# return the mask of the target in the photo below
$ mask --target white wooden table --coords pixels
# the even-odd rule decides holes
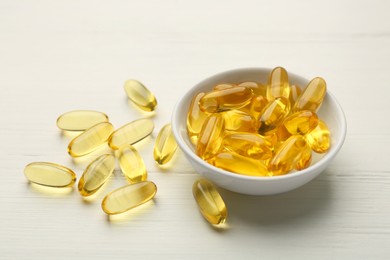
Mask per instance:
[[[192,1],[56,1],[42,0],[32,1],[1,0],[0,8],[0,259],[252,259],[390,259],[390,125],[388,115],[390,108],[390,1]],[[192,183],[199,177],[179,151],[169,169],[159,169],[152,159],[152,150],[157,131],[169,121],[174,104],[192,86],[207,76],[226,70],[241,67],[274,67],[279,65],[308,78],[322,75],[327,81],[329,89],[343,106],[348,120],[348,132],[345,144],[333,164],[318,178],[299,189],[288,193],[265,197],[244,196],[221,190],[229,210],[228,228],[222,231],[215,230],[204,220],[198,211],[191,192]],[[76,190],[66,194],[51,195],[28,184],[23,174],[24,165],[34,161],[50,161],[70,166],[80,176],[89,160],[72,160],[65,150],[70,138],[61,134],[55,123],[57,117],[64,112],[75,109],[92,109],[106,112],[116,127],[133,120],[150,115],[141,112],[127,102],[122,83],[129,78],[135,78],[145,83],[157,96],[159,103],[156,113],[152,115],[156,128],[152,136],[137,146],[146,163],[150,179],[158,185],[158,192],[154,201],[117,218],[107,218],[100,206],[101,198],[111,190],[126,183],[119,171],[92,201],[84,202]]]

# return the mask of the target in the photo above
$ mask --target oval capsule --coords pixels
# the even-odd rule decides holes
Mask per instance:
[[[293,107],[296,101],[300,95],[302,91],[300,87],[297,85],[290,85],[290,94],[289,99],[291,107]]]
[[[243,82],[238,85],[239,86],[245,87],[251,89],[253,91],[254,95],[259,96],[266,96],[266,89],[267,89],[266,85],[263,85],[259,83],[255,82],[247,81],[249,82]]]
[[[214,114],[209,117],[206,120],[199,135],[199,139],[197,143],[196,150],[197,155],[203,159],[207,159],[213,157],[219,150],[221,145],[225,127],[225,122],[223,118],[220,114]]]
[[[154,111],[157,105],[157,101],[155,97],[149,89],[145,87],[142,83],[136,80],[132,79],[125,81],[124,89],[129,99],[133,101],[137,106],[143,110],[148,111]]]
[[[146,168],[144,162],[142,158],[136,149],[131,145],[127,145],[119,148],[118,158],[119,164],[122,171],[125,176],[130,183],[134,183],[144,181],[147,179],[147,173]]]
[[[75,111],[70,111],[63,114],[59,116],[56,123],[59,129],[66,131],[83,131],[99,123],[108,122],[109,120],[108,116],[104,113],[96,111],[90,110],[73,110]]]
[[[114,170],[115,166],[115,157],[110,154],[105,154],[98,157],[94,160],[88,165],[79,181],[78,186],[79,193],[83,196],[89,196],[97,192],[105,183],[112,174]]]
[[[319,121],[317,114],[309,110],[303,110],[294,113],[284,119],[283,124],[283,125],[287,130],[290,134],[294,135],[298,134],[300,135],[304,135],[313,130],[318,124],[318,119]]]
[[[201,179],[194,182],[192,190],[193,191],[193,195],[203,217],[210,223],[214,225],[222,224],[226,221],[227,217],[227,209],[225,204],[221,196],[214,185],[210,182],[205,179]]]
[[[97,149],[100,146],[107,142],[108,139],[114,129],[112,124],[107,122],[103,122],[93,126],[89,128],[82,133],[76,137],[69,143],[68,148],[68,153],[73,157],[79,157],[90,153]]]
[[[320,120],[319,121],[318,126],[306,135],[306,140],[313,151],[317,153],[324,153],[328,151],[331,145],[331,140],[330,131],[328,127],[324,121]]]
[[[66,167],[58,164],[47,162],[34,162],[27,165],[24,170],[25,177],[31,182],[37,184],[45,186],[62,188],[63,187],[72,187],[76,180],[76,175],[73,171]]]
[[[206,113],[200,110],[199,105],[199,101],[205,94],[206,93],[202,92],[193,97],[193,98],[190,105],[187,116],[187,131],[189,136],[192,143],[196,145],[196,144],[198,140],[198,136],[202,128],[202,126],[204,122],[207,117]]]
[[[315,112],[317,112],[320,106],[321,105],[326,94],[326,90],[327,88],[325,80],[319,77],[317,77],[312,80],[309,83],[298,98],[297,99],[292,109],[293,112],[295,112],[303,110],[309,110]]]
[[[288,75],[287,71],[284,68],[280,67],[275,67],[271,72],[269,76],[268,81],[266,95],[268,100],[271,101],[277,98],[282,97],[289,99],[290,93],[290,89]]]
[[[108,144],[112,149],[116,150],[125,145],[137,143],[139,141],[150,135],[154,129],[154,124],[152,120],[145,118],[139,119],[131,122],[121,127],[113,132],[109,138]]]
[[[283,97],[278,97],[266,105],[261,113],[261,115],[259,121],[259,133],[263,135],[272,130],[276,128],[276,127],[288,114],[290,110],[290,105],[289,100]]]
[[[239,110],[230,110],[221,113],[225,121],[225,130],[231,131],[246,132],[256,132],[257,130],[256,126],[257,124],[256,120],[251,115]]]
[[[154,155],[154,160],[160,165],[161,165],[165,164],[171,160],[178,146],[172,132],[171,124],[166,124],[160,131],[156,139],[153,155]]]
[[[113,191],[106,195],[102,202],[102,208],[105,213],[109,215],[113,215],[122,213],[127,211],[140,205],[145,203],[150,200],[154,197],[157,191],[157,187],[153,182],[149,181],[145,181],[132,184],[130,184],[117,189]]]

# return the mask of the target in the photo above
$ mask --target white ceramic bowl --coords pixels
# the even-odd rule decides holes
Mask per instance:
[[[342,146],[345,139],[347,126],[345,117],[341,107],[332,94],[328,91],[321,107],[318,113],[319,117],[325,121],[330,129],[331,133],[331,147],[329,151],[323,155],[315,157],[311,166],[306,169],[280,176],[266,177],[256,177],[243,175],[220,169],[211,165],[204,161],[195,154],[193,146],[188,137],[186,127],[186,122],[187,112],[193,96],[200,92],[210,91],[216,85],[222,83],[234,83],[247,81],[266,82],[271,69],[265,68],[242,68],[223,72],[210,77],[202,81],[190,89],[179,101],[173,111],[172,124],[173,133],[179,146],[196,171],[222,188],[239,193],[251,195],[265,195],[276,194],[289,191],[297,188],[307,183],[319,175],[331,162]],[[290,83],[305,87],[309,80],[289,72],[289,79]]]

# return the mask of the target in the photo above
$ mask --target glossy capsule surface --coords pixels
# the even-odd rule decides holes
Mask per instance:
[[[142,158],[136,149],[131,145],[127,145],[120,148],[118,154],[118,159],[120,167],[123,173],[127,179],[130,183],[134,183],[144,181],[147,179],[147,173],[146,168],[144,162]]]
[[[288,75],[287,71],[284,68],[280,67],[275,67],[271,72],[269,76],[268,81],[266,95],[268,100],[271,101],[277,98],[282,97],[289,99],[290,93],[290,89]]]
[[[34,162],[27,165],[24,170],[25,177],[31,182],[37,184],[45,186],[54,187],[72,187],[76,180],[76,175],[73,171],[66,167],[58,164],[47,162]]]
[[[290,94],[289,99],[291,106],[292,108],[293,106],[300,95],[302,91],[300,87],[297,85],[290,85]]]
[[[258,134],[252,133],[233,133],[225,135],[223,139],[222,146],[226,149],[230,151],[234,152],[243,156],[258,160],[266,160],[272,157],[272,145],[269,139]]]
[[[59,129],[66,131],[83,131],[99,123],[108,122],[109,120],[108,116],[104,113],[96,111],[90,110],[73,110],[75,111],[70,111],[63,114],[59,116],[56,123]]]
[[[133,101],[137,106],[143,110],[148,111],[154,111],[157,105],[157,101],[155,97],[151,91],[140,82],[136,80],[132,79],[125,81],[124,88],[126,93],[129,99]]]
[[[171,160],[178,146],[172,132],[172,129],[171,124],[166,124],[160,131],[156,139],[153,155],[154,155],[154,160],[160,165],[161,165],[165,164]]]
[[[221,90],[231,88],[237,85],[233,84],[230,84],[222,83],[224,84],[219,84],[215,86],[214,86],[213,90]]]
[[[255,176],[267,176],[268,174],[267,165],[266,167],[265,163],[259,160],[253,159],[237,154],[233,152],[223,151],[207,161],[209,163],[219,168],[232,172],[244,175]]]
[[[290,134],[294,135],[298,134],[300,135],[304,135],[313,130],[318,124],[319,120],[317,114],[309,110],[303,110],[294,113],[284,119],[283,124],[283,125],[287,130]]]
[[[322,103],[324,98],[326,94],[326,90],[327,88],[325,80],[319,77],[317,77],[312,80],[309,83],[298,98],[297,99],[292,109],[292,112],[295,112],[303,110],[309,110],[315,112],[317,112]]]
[[[214,113],[242,107],[249,103],[253,95],[253,91],[249,88],[236,86],[230,88],[219,90],[215,90],[207,93],[200,99],[199,104],[201,110],[205,112]]]
[[[145,203],[150,200],[154,197],[157,191],[157,187],[153,182],[149,181],[145,181],[132,184],[130,184],[117,189],[113,191],[106,195],[102,202],[102,208],[105,213],[109,215],[113,215],[122,213],[127,211],[140,205]]]
[[[202,128],[204,122],[207,117],[206,113],[200,110],[199,106],[199,102],[200,100],[205,94],[206,93],[202,92],[194,96],[191,102],[188,112],[187,117],[187,122],[186,120],[188,134],[192,143],[196,145],[196,144],[198,140],[198,136]]]
[[[253,117],[249,114],[239,110],[230,110],[221,113],[225,121],[225,130],[231,131],[248,132],[256,132],[257,128],[256,127],[257,123],[254,117]]]
[[[110,154],[105,154],[98,157],[94,160],[88,165],[79,181],[78,186],[79,193],[83,196],[89,196],[97,192],[106,182],[113,172],[115,167],[115,157]]]
[[[310,146],[309,145],[305,145],[302,150],[299,158],[296,163],[295,168],[297,170],[302,170],[307,168],[310,166],[312,159],[312,150]]]
[[[261,115],[259,121],[259,132],[260,134],[264,134],[271,130],[275,129],[278,124],[287,116],[290,110],[290,105],[288,99],[287,99],[283,97],[279,97],[270,102],[266,105],[261,113]]]
[[[318,126],[306,135],[306,140],[313,151],[319,153],[324,153],[328,151],[331,145],[331,136],[330,131],[328,127],[324,121],[320,120],[319,121]]]
[[[246,81],[248,82],[243,82],[238,85],[239,86],[245,87],[251,89],[253,91],[254,95],[261,96],[266,96],[266,89],[267,89],[266,85],[263,85],[259,83],[250,81]]]
[[[150,135],[153,131],[154,127],[154,124],[152,120],[145,118],[139,119],[131,122],[121,127],[113,132],[109,138],[108,144],[112,149],[116,150],[125,145],[137,143],[139,141]]]
[[[219,114],[214,114],[209,117],[206,120],[199,135],[199,139],[196,147],[196,151],[197,155],[203,159],[207,159],[212,157],[219,151],[222,141],[225,128],[225,121],[223,117]]]
[[[89,128],[82,133],[76,137],[69,143],[68,148],[68,153],[73,157],[79,157],[91,153],[105,143],[106,143],[109,137],[114,129],[112,124],[107,122],[103,122],[93,126]]]
[[[203,217],[211,224],[216,225],[221,224],[225,222],[227,218],[227,209],[225,204],[221,196],[214,185],[206,179],[201,179],[194,182],[192,190],[193,191],[193,195]]]

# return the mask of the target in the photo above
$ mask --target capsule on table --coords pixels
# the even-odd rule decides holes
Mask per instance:
[[[149,89],[145,87],[142,83],[136,80],[132,79],[126,81],[124,87],[125,91],[127,94],[128,98],[134,102],[138,107],[146,111],[154,111],[157,105],[157,101],[155,97]]]
[[[283,124],[283,125],[287,130],[287,131],[293,135],[299,134],[300,135],[304,135],[313,130],[318,124],[318,117],[316,113],[309,110],[303,110],[294,113],[284,119]]]
[[[247,105],[250,101],[253,95],[253,93],[251,89],[245,87],[241,87],[237,86],[238,87],[233,87],[225,89],[220,90],[216,90],[206,93],[200,100],[199,105],[201,110],[205,112],[213,113],[220,112],[232,109],[236,109]]]
[[[276,151],[273,157],[270,161],[268,166],[270,171],[272,175],[276,176],[277,175],[282,175],[287,173],[295,168],[297,163],[301,157],[302,150],[305,150],[308,145],[303,136],[298,135],[294,135],[285,141]]]
[[[202,128],[204,122],[207,117],[206,113],[200,110],[199,105],[199,101],[205,94],[206,93],[202,92],[193,97],[193,98],[190,105],[187,116],[187,128],[188,134],[192,143],[196,145],[196,144],[198,140],[198,136]]]
[[[317,77],[312,80],[309,83],[298,98],[297,99],[292,109],[293,112],[295,112],[303,110],[309,110],[315,112],[317,112],[326,94],[326,89],[327,89],[325,80],[319,77]]]
[[[50,187],[55,187],[60,188],[73,186],[76,180],[76,175],[73,171],[66,167],[58,164],[47,162],[34,162],[27,165],[24,170],[25,177],[31,182],[37,184]]]
[[[97,192],[106,182],[113,172],[115,167],[115,157],[110,154],[105,154],[98,157],[94,160],[88,165],[79,181],[78,186],[79,193],[83,196],[89,196]]]
[[[76,137],[69,143],[68,148],[68,153],[73,157],[79,157],[91,153],[102,145],[106,143],[109,137],[114,129],[112,124],[107,122],[103,122],[93,126],[89,128],[82,133]]]
[[[325,122],[321,120],[319,120],[318,126],[306,135],[306,140],[313,151],[319,153],[324,153],[328,151],[331,145],[331,137],[329,129]]]
[[[83,131],[99,123],[108,122],[109,120],[108,116],[104,113],[96,111],[90,110],[73,110],[75,111],[70,111],[63,114],[59,116],[56,123],[59,129],[66,131]]]
[[[149,181],[140,182],[126,185],[113,191],[106,195],[102,202],[102,208],[105,213],[109,215],[113,215],[122,213],[127,211],[140,205],[145,203],[150,200],[154,197],[157,191],[157,187],[153,182]]]
[[[269,101],[271,101],[277,98],[282,97],[289,99],[290,93],[290,89],[288,75],[287,71],[284,68],[280,67],[275,67],[271,72],[269,76],[268,81],[267,87],[266,96]]]
[[[172,132],[171,124],[166,124],[160,131],[156,139],[153,156],[154,154],[154,160],[160,165],[161,165],[165,164],[171,160],[178,146]]]
[[[207,161],[207,162],[216,167],[232,172],[244,175],[255,176],[268,176],[268,172],[267,167],[263,161],[253,159],[231,152],[224,151],[224,152],[219,153],[215,156]]]
[[[120,148],[118,154],[118,159],[120,167],[123,173],[127,179],[130,183],[134,183],[144,181],[147,179],[147,173],[146,168],[144,162],[142,158],[136,149],[131,145],[127,145]]]
[[[301,150],[301,154],[300,157],[296,163],[295,168],[297,170],[302,170],[307,168],[310,166],[312,159],[312,150],[309,145],[307,145]]]
[[[219,84],[215,86],[214,86],[213,90],[221,90],[230,88],[236,86],[235,84],[231,84],[223,83],[224,84]]]
[[[225,121],[225,130],[231,131],[248,132],[256,132],[257,130],[256,126],[257,124],[256,120],[250,115],[242,111],[238,110],[230,110],[221,113]]]
[[[226,149],[233,152],[246,157],[258,160],[266,160],[272,157],[272,145],[269,139],[258,134],[250,133],[232,133],[226,135],[223,139],[222,146]]]
[[[293,107],[296,101],[300,95],[302,91],[300,87],[297,85],[290,85],[290,94],[289,99],[291,106],[292,107]]]
[[[207,118],[203,125],[202,129],[199,135],[199,138],[197,143],[196,150],[197,155],[203,159],[207,159],[213,157],[219,150],[221,146],[222,141],[225,127],[225,121],[223,117],[219,114],[214,114]]]
[[[278,97],[266,105],[261,113],[261,115],[259,121],[259,133],[263,135],[272,130],[276,128],[276,127],[288,114],[290,110],[290,105],[289,100],[283,97]]]
[[[192,190],[193,191],[193,195],[203,217],[211,224],[216,225],[221,224],[225,222],[227,218],[227,209],[225,204],[221,196],[214,185],[206,179],[201,179],[194,182]]]
[[[154,128],[154,124],[152,120],[145,118],[143,119],[139,119],[131,122],[121,127],[113,132],[109,138],[108,143],[111,149],[116,150],[125,145],[132,144],[136,143],[148,136],[152,133]]]

